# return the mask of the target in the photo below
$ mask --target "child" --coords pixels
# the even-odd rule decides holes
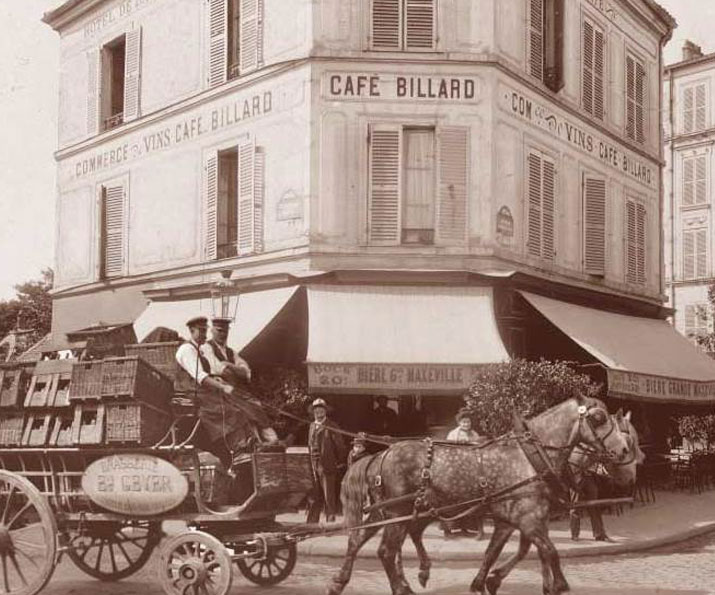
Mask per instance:
[[[359,432],[354,438],[352,444],[352,448],[348,455],[348,459],[347,464],[349,468],[353,463],[367,454],[366,445],[366,437],[363,432]]]

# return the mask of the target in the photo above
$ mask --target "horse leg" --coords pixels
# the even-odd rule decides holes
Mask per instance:
[[[564,592],[569,590],[569,586],[561,570],[558,553],[553,543],[548,536],[548,529],[545,527],[539,527],[524,536],[531,541],[537,547],[542,566],[543,588],[544,595],[559,595]]]
[[[369,528],[350,531],[348,541],[348,546],[343,564],[337,573],[333,577],[326,595],[340,595],[349,581],[351,576],[355,560],[360,549],[366,542],[378,532],[379,527],[371,527]]]
[[[424,532],[426,528],[432,521],[432,519],[424,519],[409,523],[407,531],[415,547],[419,562],[419,570],[418,579],[421,586],[425,589],[430,577],[431,560],[424,546],[422,538]],[[399,555],[401,564],[402,555],[400,551]]]
[[[489,595],[496,595],[500,586],[503,581],[513,569],[526,555],[532,543],[522,534],[520,534],[519,548],[517,552],[505,562],[494,569],[489,575],[486,580],[486,588]]]
[[[377,553],[382,563],[388,578],[393,595],[414,595],[414,591],[412,590],[403,573],[401,561],[401,549],[407,534],[407,527],[405,523],[401,523],[394,525],[386,526],[383,531],[382,539]],[[400,561],[395,561],[398,556]]]
[[[490,569],[496,561],[508,539],[514,530],[511,526],[494,518],[494,530],[491,538],[484,555],[484,559],[477,575],[470,585],[470,590],[473,592],[483,593],[485,586],[485,580]]]

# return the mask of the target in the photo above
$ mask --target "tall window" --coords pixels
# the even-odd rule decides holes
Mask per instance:
[[[626,58],[626,136],[642,144],[645,140],[646,112],[646,99],[648,87],[646,69],[642,62],[629,53]]]
[[[644,205],[634,200],[628,199],[626,203],[626,278],[628,283],[644,284],[646,280],[646,253],[647,248],[646,241],[647,213]]]
[[[430,50],[435,47],[435,27],[437,7],[437,0],[371,0],[371,22],[370,45],[371,49],[380,50],[410,50],[419,51]]]
[[[600,120],[604,120],[605,110],[604,90],[605,68],[605,35],[603,30],[597,25],[588,19],[584,19],[582,25],[582,106],[585,111]]]
[[[106,184],[100,187],[100,264],[99,278],[103,279],[120,276],[124,273],[125,267],[126,237],[126,187],[124,182],[119,181]]]
[[[699,83],[687,86],[683,90],[683,108],[682,112],[683,126],[683,132],[688,133],[704,130],[707,126],[706,83]]]
[[[563,0],[528,0],[527,39],[527,67],[529,73],[557,93],[563,86]]]
[[[461,127],[420,127],[380,124],[370,126],[369,139],[368,229],[369,244],[382,245],[413,244],[459,244],[466,240],[467,208],[468,129]]]
[[[554,248],[556,173],[555,163],[553,159],[540,151],[530,150],[527,157],[527,250],[530,255],[552,260],[554,256]]]
[[[584,268],[587,273],[601,276],[605,274],[605,240],[606,218],[606,183],[604,179],[585,175],[583,182],[583,209],[584,231]]]
[[[682,237],[683,273],[683,280],[689,280],[707,277],[708,235],[706,227],[697,229],[689,229],[683,230]]]
[[[697,155],[683,158],[683,180],[682,205],[686,206],[703,204],[707,202],[707,164],[705,155]]]
[[[684,311],[684,334],[690,338],[697,338],[708,334],[709,330],[709,323],[708,308],[707,304],[686,304]]]

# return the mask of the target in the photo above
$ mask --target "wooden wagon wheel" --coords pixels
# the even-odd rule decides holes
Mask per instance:
[[[103,581],[116,581],[132,575],[145,565],[159,541],[161,536],[160,524],[155,522],[138,521],[125,523],[117,522],[100,522],[88,523],[81,532],[66,531],[67,543],[66,553],[76,566],[88,575]]]
[[[265,558],[240,558],[235,561],[244,577],[258,585],[265,586],[278,584],[290,575],[295,566],[297,558],[297,550],[294,542],[278,546],[268,546]]]
[[[35,595],[47,584],[54,570],[57,560],[57,526],[52,510],[40,491],[26,478],[5,470],[0,470],[0,590],[9,595]]]
[[[198,531],[190,531],[178,535],[163,544],[160,551],[160,564],[159,575],[162,588],[167,595],[226,595],[232,586],[232,570],[231,559],[224,545],[210,534]]]

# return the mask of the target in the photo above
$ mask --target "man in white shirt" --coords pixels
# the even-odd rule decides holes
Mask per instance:
[[[248,363],[237,354],[227,344],[230,323],[232,319],[216,317],[212,319],[211,338],[201,346],[201,351],[208,361],[213,373],[218,375],[231,384],[235,384],[243,380],[250,382],[251,378],[251,371]]]

